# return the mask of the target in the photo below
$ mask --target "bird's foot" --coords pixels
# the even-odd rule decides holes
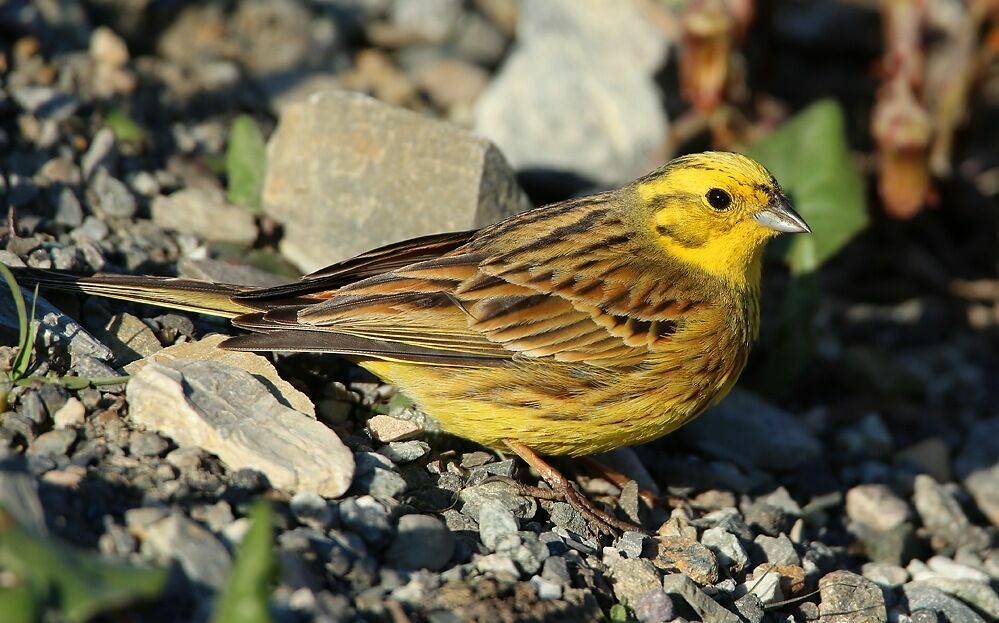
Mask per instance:
[[[507,445],[540,474],[550,489],[522,484],[515,480],[501,477],[490,480],[501,480],[514,486],[523,495],[542,500],[565,502],[580,514],[595,534],[606,534],[612,536],[629,531],[645,532],[641,526],[615,517],[600,508],[583,493],[579,490],[577,486],[530,449],[517,442],[508,441]]]

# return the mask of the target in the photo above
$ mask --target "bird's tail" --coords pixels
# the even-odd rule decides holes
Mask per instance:
[[[68,272],[18,267],[12,267],[11,270],[17,282],[22,286],[82,293],[137,302],[168,308],[230,318],[260,310],[260,306],[253,306],[236,301],[233,297],[251,288],[228,284],[218,284],[196,280],[180,278],[122,275],[102,273],[91,276],[81,276]]]

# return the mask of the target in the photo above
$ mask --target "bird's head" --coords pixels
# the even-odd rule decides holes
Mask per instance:
[[[761,252],[766,242],[780,233],[810,232],[808,225],[793,209],[773,176],[760,164],[748,157],[728,152],[704,152],[677,158],[627,187],[624,192],[632,193],[630,204],[636,206],[634,224],[657,252],[692,265],[708,273],[734,283],[743,282],[751,272],[758,272]]]

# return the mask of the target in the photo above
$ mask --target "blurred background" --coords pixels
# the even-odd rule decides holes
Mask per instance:
[[[713,419],[637,452],[655,478],[696,488],[734,482],[706,475],[706,461],[727,460],[744,445],[764,447],[783,431],[766,429],[768,408],[792,412],[806,442],[777,449],[785,463],[734,460],[754,485],[780,483],[802,502],[824,499],[839,510],[855,486],[883,484],[909,504],[917,473],[947,484],[966,521],[994,544],[999,515],[999,40],[997,0],[227,0],[7,0],[0,3],[0,195],[6,214],[3,261],[82,271],[140,272],[264,284],[282,281],[398,237],[484,224],[509,212],[622,185],[680,154],[711,149],[748,152],[769,167],[815,232],[781,241],[768,251],[761,341],[739,386],[757,395]],[[815,532],[855,563],[869,558],[900,565],[936,554],[955,556],[962,547],[914,523],[911,531],[887,545],[883,533],[856,528],[857,515],[821,523]],[[92,547],[106,530],[93,514],[52,493],[61,536]],[[222,327],[200,319],[179,321],[135,306],[160,347]],[[118,304],[58,300],[63,309],[101,339]],[[334,404],[336,393],[317,379],[314,364],[292,360],[306,386]],[[980,543],[971,562],[999,578],[999,554]],[[3,438],[22,452],[41,430],[10,427]],[[40,369],[84,374],[78,360],[54,358]],[[755,422],[732,439],[720,439],[719,427]],[[116,352],[109,375],[130,360]],[[385,105],[341,95],[345,91],[365,94]],[[336,368],[348,387],[358,373]]]

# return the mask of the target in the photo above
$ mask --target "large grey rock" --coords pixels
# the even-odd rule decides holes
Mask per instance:
[[[819,609],[822,623],[851,623],[862,621],[873,623],[886,623],[887,615],[883,593],[875,583],[868,579],[848,571],[838,571],[825,575],[819,582],[820,600]]]
[[[226,202],[220,190],[214,192],[198,188],[186,188],[167,196],[161,195],[153,199],[151,206],[152,220],[160,227],[198,236],[205,240],[250,245],[257,237],[258,232],[253,215],[249,211]]]
[[[686,442],[713,457],[735,463],[741,466],[779,472],[785,472],[818,457],[821,451],[821,444],[799,420],[787,412],[746,391],[736,388],[722,402],[691,423],[682,428],[679,433]]]
[[[516,47],[476,105],[475,129],[496,142],[516,169],[545,169],[575,173],[604,185],[617,185],[637,177],[657,165],[667,130],[667,121],[652,74],[664,61],[668,43],[664,34],[646,21],[636,5],[608,0],[593,0],[583,3],[572,0],[551,0],[544,2],[524,2],[521,6]]]
[[[139,424],[172,438],[179,446],[197,446],[215,454],[233,470],[252,468],[265,474],[273,486],[293,492],[306,491],[333,498],[340,496],[349,488],[354,470],[354,457],[332,430],[307,415],[283,405],[250,373],[235,367],[211,361],[178,360],[147,364],[128,382],[127,391],[131,417]]]
[[[263,194],[264,210],[286,227],[281,246],[283,255],[307,272],[375,247],[406,238],[440,232],[469,229],[490,223],[528,208],[529,203],[500,152],[487,141],[451,125],[381,103],[358,93],[322,92],[286,107],[268,145],[268,165]]]

